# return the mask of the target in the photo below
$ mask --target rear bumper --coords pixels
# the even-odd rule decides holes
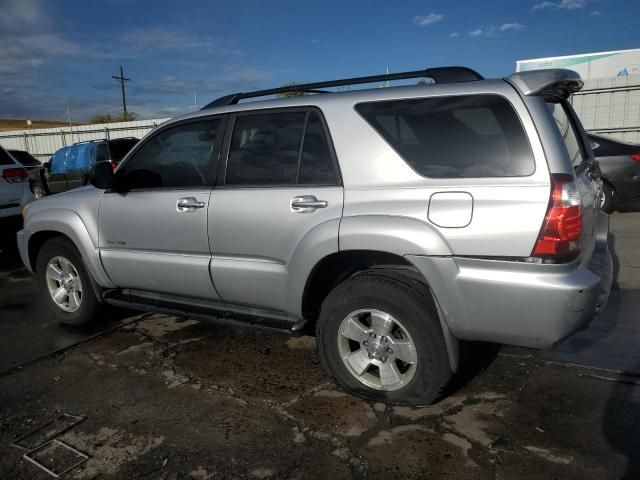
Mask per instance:
[[[529,347],[545,348],[587,326],[599,313],[607,301],[612,281],[612,259],[607,245],[608,215],[600,214],[597,241],[591,259],[564,265],[546,265],[464,258],[409,256],[405,257],[422,272],[430,286],[452,333],[459,339],[485,341]]]

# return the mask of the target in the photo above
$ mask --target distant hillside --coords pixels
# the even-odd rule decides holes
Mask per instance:
[[[27,129],[26,119],[0,119],[0,131],[22,130]],[[62,120],[32,120],[31,129],[42,128],[51,128],[68,126],[69,122]],[[84,125],[84,123],[76,122],[72,122],[72,125]]]

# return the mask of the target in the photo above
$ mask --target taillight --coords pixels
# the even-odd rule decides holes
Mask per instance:
[[[576,181],[571,175],[561,174],[552,174],[551,179],[551,197],[542,228],[532,253],[532,257],[572,258],[578,255],[580,250],[580,240],[582,232],[582,210],[580,196]]]
[[[118,166],[118,162],[114,161],[109,162],[111,163],[112,170],[115,171],[116,167]]]
[[[634,154],[632,154],[631,157],[635,161],[640,163],[640,152]]]
[[[2,176],[7,182],[12,183],[18,183],[25,182],[28,177],[28,172],[25,168],[19,167],[17,168],[8,168],[3,170]]]

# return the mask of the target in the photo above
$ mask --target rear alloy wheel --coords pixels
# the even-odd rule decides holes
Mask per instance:
[[[43,186],[39,183],[33,183],[31,187],[32,192],[37,200],[45,197],[45,192]]]
[[[614,209],[614,192],[612,188],[608,184],[603,182],[602,187],[602,192],[600,200],[600,209],[607,213],[612,213]]]
[[[371,270],[356,275],[345,281],[332,290],[323,303],[316,327],[316,340],[323,368],[329,372],[341,388],[367,399],[391,404],[414,405],[427,405],[440,398],[452,375],[441,325],[433,300],[427,286],[402,274],[382,270]]]
[[[346,367],[355,378],[365,385],[376,390],[387,391],[397,390],[408,384],[414,377],[418,360],[414,342],[407,330],[397,319],[385,312],[375,309],[362,309],[351,313],[342,322],[339,328],[338,347],[341,359]]]
[[[38,254],[36,265],[36,276],[40,292],[46,305],[59,322],[68,325],[77,326],[89,323],[97,315],[98,303],[87,272],[84,266],[80,255],[72,242],[63,237],[55,237],[44,244]]]

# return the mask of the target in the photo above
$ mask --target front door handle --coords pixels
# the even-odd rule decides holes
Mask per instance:
[[[326,208],[329,202],[322,200],[318,200],[315,196],[311,195],[304,195],[302,196],[298,196],[293,198],[290,203],[291,211],[299,213],[303,213],[312,212],[319,208]]]
[[[181,198],[177,200],[176,208],[178,212],[192,212],[196,209],[205,207],[205,203],[199,201],[194,197],[184,197],[186,198]]]

